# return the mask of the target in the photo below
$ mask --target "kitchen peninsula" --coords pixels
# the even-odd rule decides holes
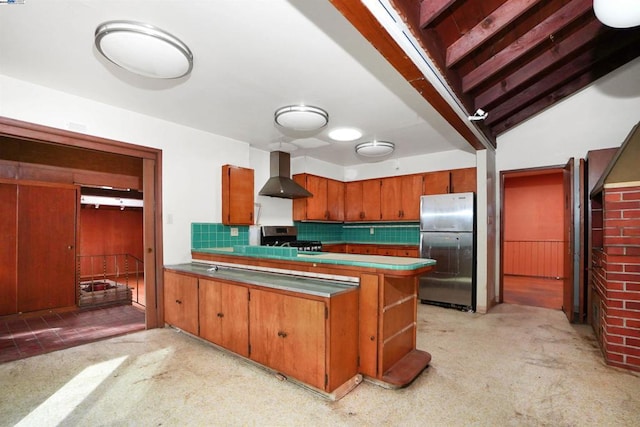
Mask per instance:
[[[431,357],[426,351],[416,349],[416,321],[418,277],[430,271],[436,263],[431,259],[300,251],[295,248],[248,246],[192,250],[193,263],[166,267],[165,278],[165,315],[168,324],[173,324],[171,311],[179,310],[185,315],[185,298],[172,294],[176,281],[191,280],[192,294],[197,298],[197,281],[207,284],[214,279],[222,288],[214,292],[229,292],[228,286],[241,295],[232,298],[228,295],[217,299],[241,301],[232,312],[246,313],[246,321],[237,321],[238,331],[228,334],[241,343],[221,346],[303,383],[322,393],[338,398],[357,385],[359,376],[385,387],[398,388],[410,384],[429,364]],[[202,334],[210,319],[203,318],[203,310],[208,310],[215,321],[224,322],[226,313],[202,301],[207,288],[200,284],[200,302],[190,302],[196,311],[200,308],[199,317],[185,330],[220,345]],[[236,270],[235,277],[217,273],[217,268]]]

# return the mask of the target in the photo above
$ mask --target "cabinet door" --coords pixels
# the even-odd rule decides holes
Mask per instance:
[[[17,313],[17,185],[0,183],[0,264],[2,271],[0,275],[0,316]]]
[[[323,302],[285,295],[263,290],[251,290],[250,305],[250,331],[251,359],[305,383],[320,389],[325,389],[325,363],[326,359],[325,332],[325,306]]]
[[[390,177],[388,178],[384,178],[380,180],[381,184],[380,190],[381,196],[381,220],[402,220],[402,181],[401,177]]]
[[[253,225],[254,194],[254,173],[253,169],[244,168],[228,165],[222,166],[222,222],[226,225]]]
[[[381,218],[381,193],[380,189],[381,185],[379,179],[371,179],[373,180],[353,181],[345,184],[345,221],[379,221]]]
[[[419,220],[420,216],[420,196],[422,195],[423,183],[423,179],[422,175],[407,175],[401,177],[401,211],[402,213],[401,220]]]
[[[450,175],[449,171],[437,171],[423,174],[424,183],[423,194],[425,195],[442,194],[446,194],[450,192]]]
[[[305,188],[313,194],[313,196],[304,199],[307,204],[307,212],[306,219],[311,220],[328,220],[327,199],[327,179],[322,177],[311,175],[306,175],[306,184]]]
[[[248,289],[241,286],[210,280],[199,279],[199,316],[200,336],[205,339],[245,357],[249,356],[248,348],[249,344],[248,303]]]
[[[198,279],[194,277],[173,272],[166,271],[164,275],[164,312],[165,322],[178,328],[195,335],[198,335]]]
[[[303,221],[307,219],[307,203],[306,198],[298,198],[292,200],[292,211],[293,209],[292,217],[293,221]],[[306,188],[307,184],[307,179],[306,181],[307,174],[296,174],[292,176],[292,180],[304,188]]]
[[[379,221],[381,218],[381,194],[380,189],[381,185],[379,179],[375,179],[369,180],[362,181],[362,192],[363,196],[362,200],[362,204],[364,215],[363,220],[368,221]]]
[[[363,189],[361,181],[354,181],[345,183],[345,221],[359,221],[363,220],[364,213],[362,209],[363,203]]]
[[[327,182],[327,201],[328,219],[334,221],[344,221],[345,205],[345,184],[340,181],[329,179]]]
[[[476,168],[466,168],[462,169],[451,170],[451,192],[454,193],[472,192],[476,192],[477,181],[476,176]]]
[[[77,189],[70,187],[59,187],[32,185],[18,185],[18,286],[17,291],[19,312],[27,312],[76,305],[76,223]]]

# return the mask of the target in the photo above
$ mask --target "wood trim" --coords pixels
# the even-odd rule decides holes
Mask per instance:
[[[538,75],[558,61],[569,57],[596,37],[604,26],[598,21],[593,21],[566,39],[558,43],[556,49],[545,52],[533,61],[520,68],[497,84],[485,90],[475,97],[475,107],[487,109],[493,107],[493,103],[500,100]]]
[[[423,97],[429,104],[433,106],[444,119],[476,150],[481,150],[486,148],[478,138],[434,87],[390,35],[382,26],[363,3],[350,0],[330,0],[333,5],[387,60]],[[496,147],[493,137],[487,136],[488,140]]]
[[[154,148],[117,141],[104,138],[81,134],[56,128],[21,121],[4,117],[0,117],[0,135],[18,137],[42,142],[57,143],[63,145],[79,147],[116,154],[128,155],[133,157],[155,159],[159,150]]]
[[[154,167],[144,167],[143,187],[149,188],[149,192],[145,191],[144,202],[145,240],[144,244],[146,248],[153,248],[150,257],[153,267],[151,276],[145,277],[145,293],[154,295],[153,299],[147,299],[146,314],[146,328],[162,327],[164,323],[163,310],[155,305],[162,302],[163,283],[161,274],[163,261],[162,218],[162,150],[81,134],[17,120],[4,117],[0,117],[0,136],[29,139],[43,143],[52,143],[116,154],[121,154],[148,160]]]

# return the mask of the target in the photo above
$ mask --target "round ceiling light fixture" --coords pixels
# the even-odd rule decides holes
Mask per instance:
[[[331,130],[328,134],[329,138],[333,140],[343,142],[354,141],[358,139],[362,136],[362,132],[358,129],[347,127],[341,127],[343,128],[338,128]]]
[[[594,12],[599,21],[610,27],[617,28],[628,28],[640,25],[640,1],[636,0],[593,0],[593,6]]]
[[[280,126],[291,130],[300,131],[313,131],[321,129],[328,124],[329,117],[327,112],[319,107],[300,105],[290,105],[276,110],[274,117],[275,122]]]
[[[131,21],[109,21],[97,26],[95,33],[95,45],[97,49],[106,59],[120,67],[137,74],[147,77],[165,79],[173,79],[182,77],[190,73],[193,67],[193,55],[187,45],[174,36],[160,29],[148,24]]]
[[[355,148],[356,153],[362,156],[369,157],[382,157],[391,154],[395,148],[395,144],[391,142],[385,141],[379,141],[375,140],[358,144]]]

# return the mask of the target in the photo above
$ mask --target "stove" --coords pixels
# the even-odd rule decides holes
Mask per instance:
[[[322,251],[322,244],[320,241],[304,240],[297,240],[297,228],[294,226],[262,226],[261,229],[260,244],[264,246],[274,246],[291,247],[296,248],[301,251],[311,251],[318,252]]]

